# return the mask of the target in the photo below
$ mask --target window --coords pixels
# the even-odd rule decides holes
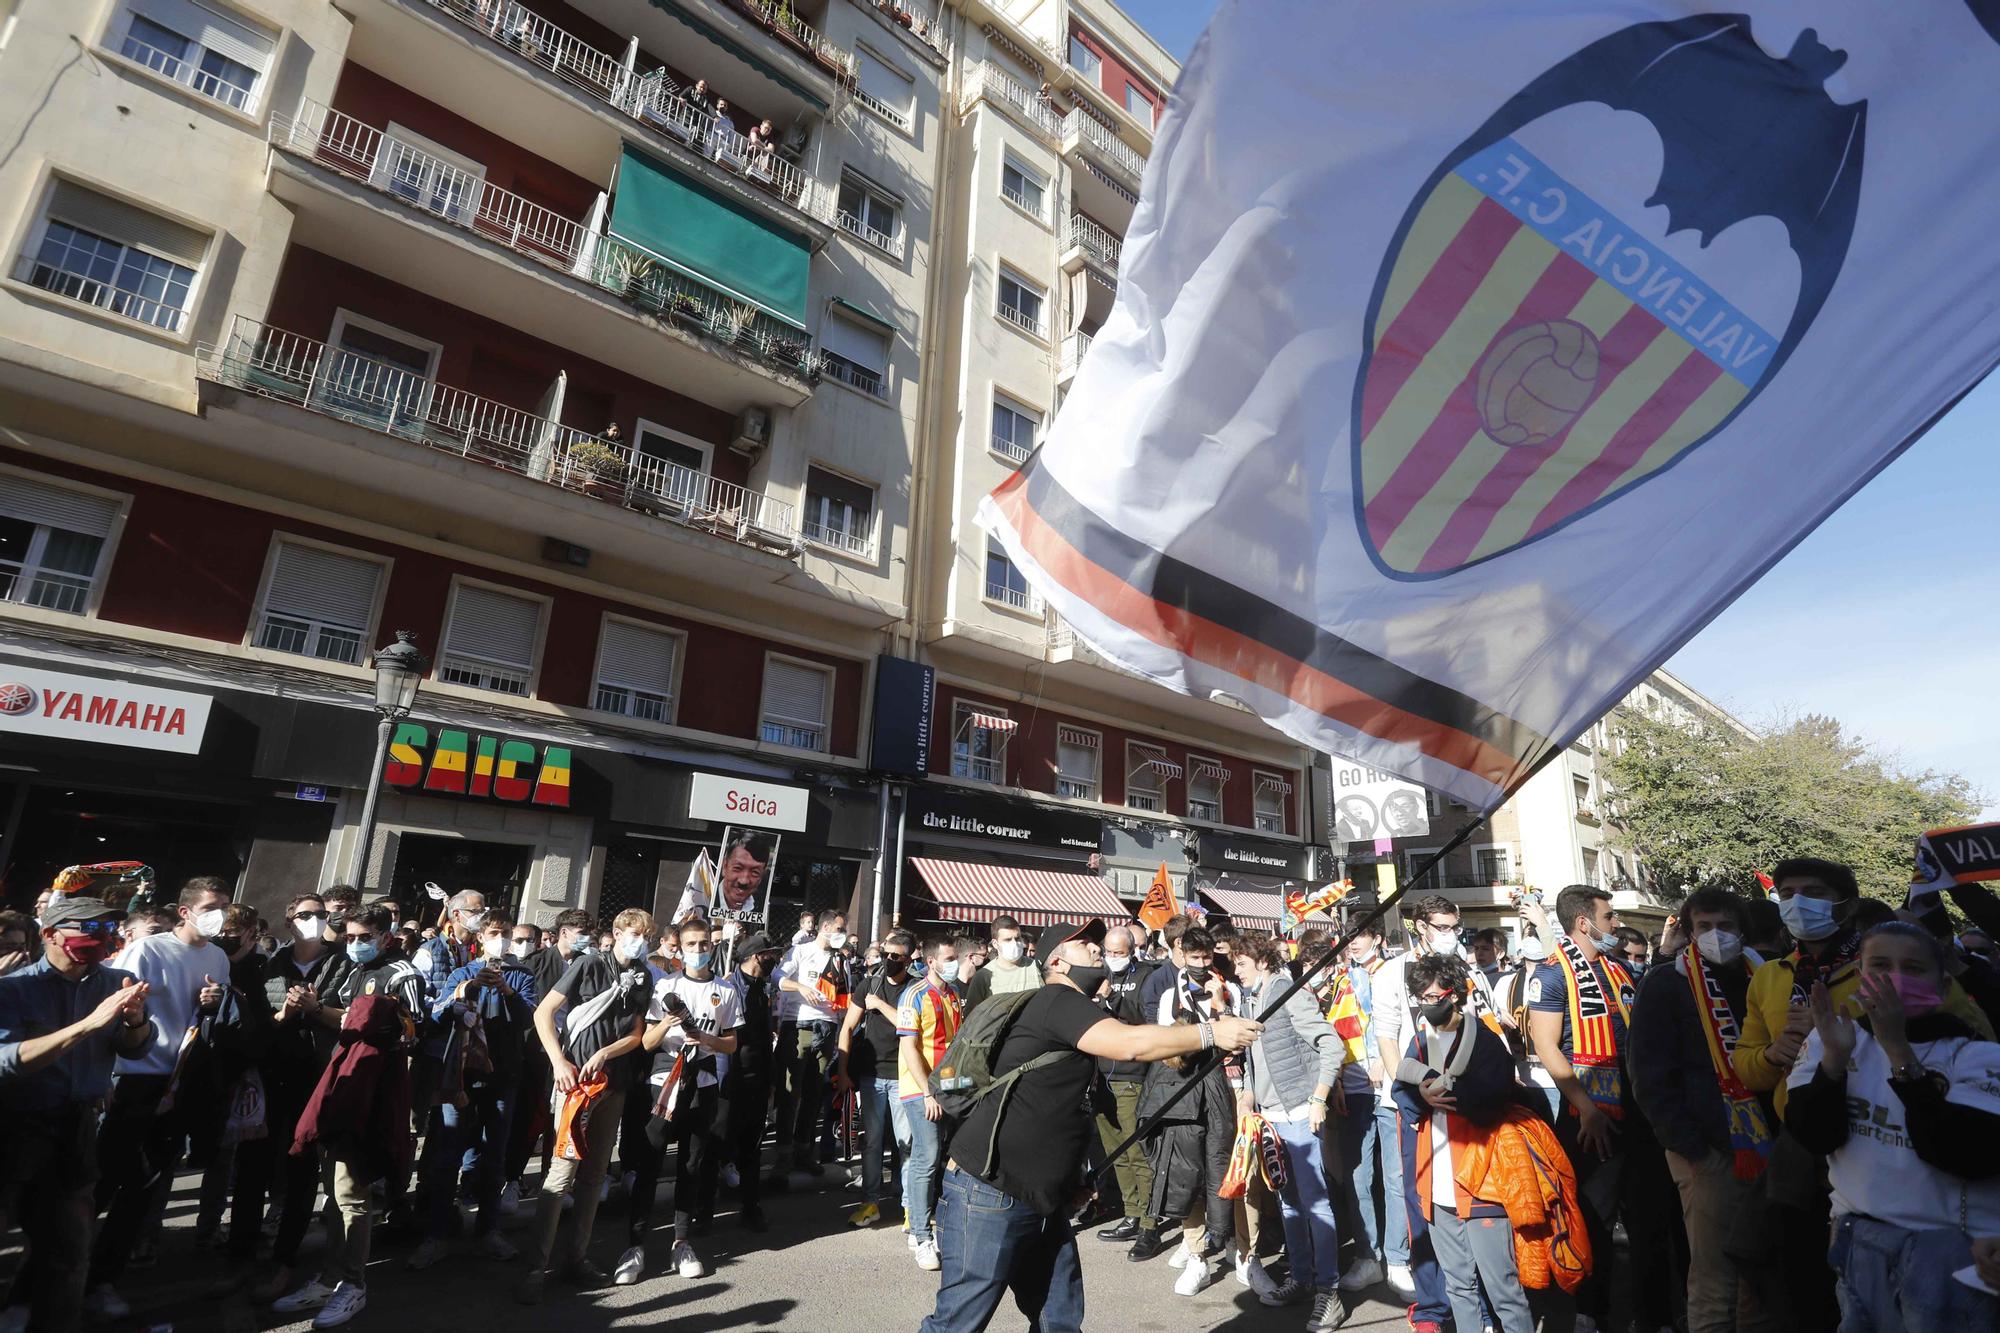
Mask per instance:
[[[542,604],[539,600],[473,584],[460,584],[455,587],[437,670],[438,680],[516,695],[528,694],[541,622]]]
[[[1267,773],[1257,773],[1253,798],[1253,824],[1258,831],[1281,834],[1286,833],[1289,798],[1292,790],[1289,780]]]
[[[1040,413],[996,392],[993,405],[992,450],[1017,463],[1025,462],[1035,447],[1041,422]]]
[[[677,632],[606,617],[601,630],[597,667],[594,706],[601,711],[665,724],[675,720],[675,685],[684,637]]]
[[[1218,822],[1222,821],[1222,802],[1223,786],[1229,778],[1229,771],[1217,762],[1190,756],[1189,765],[1187,814],[1189,818]]]
[[[865,107],[902,129],[909,130],[914,122],[914,80],[864,46],[855,51],[857,62],[857,100]]]
[[[1583,876],[1583,883],[1594,886],[1599,885],[1599,853],[1597,849],[1587,848],[1582,850]]]
[[[1475,873],[1483,885],[1496,885],[1512,883],[1511,855],[1509,849],[1503,846],[1478,848],[1474,850]]]
[[[477,201],[484,174],[484,166],[391,121],[385,131],[370,181],[407,203],[453,222],[467,222],[477,210]]]
[[[1134,809],[1157,812],[1165,808],[1164,792],[1166,780],[1177,775],[1177,766],[1169,762],[1164,749],[1150,744],[1128,743],[1127,758],[1126,805]]]
[[[885,398],[889,395],[886,377],[891,341],[887,331],[871,323],[867,323],[836,308],[830,312],[821,329],[823,374],[870,396]]]
[[[60,178],[55,181],[44,210],[16,266],[15,278],[59,296],[172,333],[182,332],[209,237],[193,229]]]
[[[984,594],[986,598],[1023,611],[1038,610],[1038,603],[1024,576],[1004,552],[994,545],[989,537],[987,549]]]
[[[1046,219],[1047,185],[1041,174],[1025,166],[1010,154],[1003,158],[1001,184],[1003,197],[1038,219]]]
[[[1128,113],[1145,124],[1152,125],[1155,110],[1155,105],[1151,97],[1142,89],[1135,84],[1127,83],[1125,102]]]
[[[959,700],[954,707],[953,726],[952,774],[956,777],[992,783],[1002,783],[1005,779],[1005,750],[1017,725],[1002,709]]]
[[[1072,32],[1069,42],[1069,63],[1072,68],[1094,80],[1099,78],[1102,66],[1102,59],[1097,53],[1084,44],[1076,34]]]
[[[1095,800],[1098,794],[1101,739],[1097,733],[1065,725],[1058,727],[1056,767],[1056,794],[1065,798]]]
[[[708,490],[704,477],[709,470],[713,445],[691,436],[659,426],[640,417],[635,424],[636,453],[634,461],[634,483],[636,488],[671,504],[692,508],[707,502]]]
[[[1009,322],[1038,337],[1043,336],[1043,313],[1045,298],[1043,292],[1010,272],[1002,271],[999,280],[998,314]]]
[[[841,227],[876,247],[901,256],[900,201],[867,181],[850,172],[843,174],[839,190],[837,216]]]
[[[1629,878],[1624,858],[1613,852],[1609,857],[1609,865],[1612,885],[1617,886],[1627,882]]]
[[[270,64],[275,39],[268,33],[199,0],[126,0],[106,39],[120,55],[200,95],[246,114],[255,114],[260,84]]]
[[[19,473],[0,471],[0,600],[73,614],[86,614],[100,572],[101,556],[122,507],[116,498],[71,489]]]
[[[808,469],[803,535],[806,540],[859,556],[871,557],[874,550],[873,536],[875,491],[868,486],[817,466]]]
[[[763,690],[761,738],[768,743],[816,751],[827,750],[827,716],[831,687],[831,671],[824,667],[767,655]]]
[[[315,390],[320,407],[361,423],[385,428],[407,409],[422,412],[428,404],[432,377],[441,350],[440,345],[340,308],[336,314],[327,340],[336,353],[323,364]]]
[[[1592,802],[1591,783],[1587,777],[1573,777],[1573,786],[1577,812],[1580,817],[1595,818],[1595,812]]]
[[[276,546],[254,643],[261,648],[350,664],[358,664],[364,656],[384,567],[379,560],[294,541],[279,541]]]

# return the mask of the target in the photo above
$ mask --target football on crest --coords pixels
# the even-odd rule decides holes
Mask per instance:
[[[1541,445],[1561,433],[1588,404],[1599,374],[1599,352],[1596,337],[1582,325],[1566,319],[1526,324],[1504,332],[1491,343],[1478,369],[1476,400],[1484,430],[1494,441],[1507,446]]]

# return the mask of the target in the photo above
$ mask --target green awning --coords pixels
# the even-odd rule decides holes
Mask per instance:
[[[833,304],[846,310],[857,318],[877,326],[893,337],[900,333],[896,325],[865,307],[843,298],[833,297]]]
[[[702,20],[672,0],[651,0],[654,7],[687,25],[707,40],[729,52],[822,112],[828,109],[825,100],[709,23]]]
[[[810,268],[810,251],[804,238],[773,224],[742,205],[627,145],[621,159],[611,213],[610,232],[680,266],[696,277],[803,330]]]

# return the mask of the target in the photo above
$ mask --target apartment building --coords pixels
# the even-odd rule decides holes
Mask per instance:
[[[1274,917],[1277,887],[1312,873],[1307,756],[1228,703],[1184,700],[1098,662],[1047,615],[970,521],[976,501],[1032,450],[1109,304],[1146,154],[1175,66],[1111,4],[823,0],[18,0],[0,27],[0,123],[19,129],[0,165],[0,855],[16,895],[60,865],[112,856],[152,859],[164,878],[218,871],[274,906],[300,886],[354,878],[417,906],[430,885],[483,888],[531,918],[569,907],[671,906],[691,859],[738,827],[769,838],[775,905],[882,904],[907,919],[981,919],[1006,906],[1114,912],[1164,862],[1219,910]],[[361,805],[375,775],[371,653],[406,630],[431,660],[414,709],[396,728],[374,835],[360,846]],[[917,764],[886,765],[883,736],[919,710],[927,744]]]

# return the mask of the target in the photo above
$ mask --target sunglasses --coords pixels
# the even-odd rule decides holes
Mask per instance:
[[[323,910],[301,910],[293,915],[293,920],[322,919],[328,919],[329,913]]]
[[[68,922],[61,923],[58,929],[71,930],[95,936],[117,936],[120,930],[121,922],[114,920],[105,919]]]

